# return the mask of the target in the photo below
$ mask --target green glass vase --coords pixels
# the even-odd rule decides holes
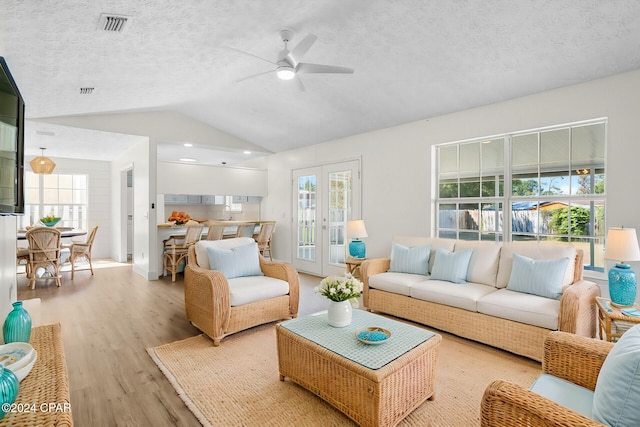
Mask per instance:
[[[16,376],[11,370],[3,368],[0,364],[0,402],[1,406],[0,415],[0,419],[2,419],[10,408],[5,404],[11,404],[15,401],[18,394],[19,384],[18,378]]]
[[[30,315],[22,306],[23,305],[22,301],[13,302],[13,310],[8,314],[3,326],[4,343],[19,342],[24,342],[29,343],[31,331],[32,321]]]

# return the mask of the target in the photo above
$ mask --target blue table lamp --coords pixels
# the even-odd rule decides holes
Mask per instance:
[[[352,220],[347,222],[347,237],[352,239],[349,245],[349,255],[354,258],[365,258],[366,252],[366,247],[364,242],[360,239],[368,236],[365,225],[363,220]]]
[[[605,260],[612,260],[617,262],[614,268],[610,269],[608,275],[610,298],[613,303],[620,306],[634,306],[636,295],[636,273],[624,262],[635,261],[640,261],[640,250],[635,228],[609,228],[607,236],[605,255]]]

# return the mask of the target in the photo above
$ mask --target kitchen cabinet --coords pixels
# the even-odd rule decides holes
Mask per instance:
[[[225,196],[213,195],[202,195],[201,198],[201,203],[207,205],[224,205],[225,203]]]

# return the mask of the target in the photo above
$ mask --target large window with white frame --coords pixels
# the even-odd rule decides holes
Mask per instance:
[[[31,171],[25,171],[25,215],[20,217],[18,221],[18,228],[23,229],[29,225],[37,224],[40,218],[50,215],[62,218],[58,226],[70,227],[87,231],[88,176],[84,174],[36,174]]]
[[[486,138],[443,144],[435,147],[437,181],[435,203],[437,219],[436,234],[441,237],[474,240],[510,241],[515,240],[546,240],[570,242],[584,250],[586,269],[604,271],[605,203],[606,205],[605,182],[606,120],[602,119],[522,132],[515,132]]]

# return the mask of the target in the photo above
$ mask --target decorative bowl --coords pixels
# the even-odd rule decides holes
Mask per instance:
[[[15,371],[28,365],[32,358],[35,351],[29,343],[19,342],[7,343],[9,344],[0,345],[0,362],[4,367]]]
[[[386,329],[378,327],[368,327],[366,328],[357,330],[355,333],[356,338],[360,341],[366,344],[375,345],[383,343],[387,341],[391,336],[391,332]]]
[[[62,218],[55,217],[57,218],[52,218],[48,217],[50,218],[44,218],[40,219],[40,222],[46,226],[51,227],[55,226],[61,219]]]

